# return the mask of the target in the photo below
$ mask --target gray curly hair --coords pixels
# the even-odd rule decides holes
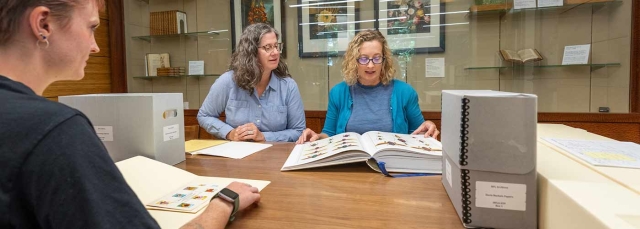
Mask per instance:
[[[247,26],[242,34],[234,52],[231,57],[229,69],[234,71],[234,82],[241,88],[248,91],[252,95],[255,86],[260,82],[263,71],[257,56],[260,42],[262,37],[266,34],[271,32],[275,33],[278,39],[280,36],[279,32],[269,25],[262,23],[258,23]],[[290,77],[287,65],[283,61],[280,57],[277,68],[273,70],[276,76],[282,78]]]

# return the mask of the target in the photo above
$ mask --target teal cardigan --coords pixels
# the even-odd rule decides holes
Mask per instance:
[[[415,90],[409,85],[402,81],[394,79],[390,105],[393,128],[393,133],[410,134],[414,131],[425,121],[418,103],[418,96]],[[322,132],[330,136],[345,132],[347,123],[351,115],[353,102],[349,87],[346,82],[343,81],[332,88],[329,94],[329,102],[324,127]]]

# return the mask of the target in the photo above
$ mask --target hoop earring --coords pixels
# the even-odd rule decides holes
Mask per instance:
[[[43,48],[46,49],[48,48],[50,44],[48,40],[46,39],[47,37],[41,33],[39,35],[42,37],[42,41],[38,39],[36,42],[36,45],[40,48],[42,48],[40,44],[42,42],[46,43],[46,46]]]

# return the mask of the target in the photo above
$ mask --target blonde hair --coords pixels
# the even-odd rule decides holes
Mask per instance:
[[[365,30],[360,32],[353,38],[349,44],[344,57],[345,58],[342,63],[342,73],[348,85],[354,85],[357,81],[358,76],[357,74],[358,64],[357,59],[360,55],[359,50],[364,42],[373,41],[377,41],[381,43],[384,60],[382,64],[382,70],[380,74],[380,80],[385,85],[389,84],[394,79],[395,71],[394,64],[392,58],[392,53],[388,45],[385,37],[377,30]]]

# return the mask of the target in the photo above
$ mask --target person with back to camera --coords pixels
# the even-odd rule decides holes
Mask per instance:
[[[63,80],[81,80],[84,76],[84,70],[90,54],[100,52],[93,35],[100,23],[98,10],[104,7],[104,0],[0,0],[0,86],[0,170],[0,228],[160,228],[126,182],[107,152],[88,119],[80,111],[42,97],[43,91],[53,82]],[[214,198],[200,216],[196,217],[182,228],[224,228],[234,211],[244,209],[260,200],[258,188],[234,181],[224,190],[228,195],[237,194],[238,207],[222,198]]]
[[[248,26],[243,32],[235,51],[232,55],[229,71],[220,76],[212,86],[199,111],[197,117],[199,125],[218,138],[235,141],[278,142],[292,142],[296,141],[306,126],[303,104],[297,85],[294,80],[290,77],[287,66],[279,56],[283,46],[278,41],[279,33],[268,24],[257,23]],[[226,118],[226,122],[220,121],[220,115],[224,111]]]
[[[297,141],[298,145],[308,141],[313,141],[346,132],[354,132],[362,134],[368,131],[378,131],[405,134],[423,134],[427,137],[437,137],[439,133],[434,123],[430,121],[425,121],[419,106],[417,93],[411,86],[402,81],[393,79],[395,72],[391,51],[384,36],[377,30],[365,30],[357,34],[348,45],[342,65],[342,70],[345,80],[332,88],[329,94],[329,102],[324,127],[319,135],[308,127]]]

